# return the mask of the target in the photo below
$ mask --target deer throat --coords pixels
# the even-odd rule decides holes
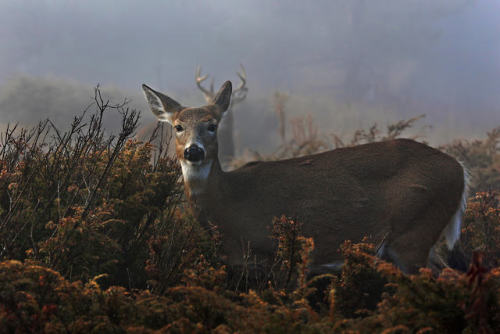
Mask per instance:
[[[195,199],[206,194],[208,186],[208,179],[212,168],[213,162],[211,161],[206,162],[199,165],[190,163],[185,161],[180,161],[181,165],[185,188],[187,196],[191,199]]]

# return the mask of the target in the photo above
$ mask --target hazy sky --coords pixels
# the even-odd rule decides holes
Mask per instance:
[[[361,101],[367,104],[390,108],[405,117],[423,113],[431,114],[431,121],[453,116],[459,127],[475,126],[484,128],[500,124],[500,0],[334,0],[316,1],[158,0],[154,1],[54,0],[0,0],[0,83],[18,74],[69,78],[89,84],[112,84],[130,91],[138,91],[141,83],[145,82],[164,90],[183,93],[195,90],[193,78],[195,66],[200,63],[205,71],[214,74],[218,83],[226,79],[236,80],[235,72],[243,62],[249,77],[250,96],[270,96],[276,88],[296,95],[330,97],[347,103]]]

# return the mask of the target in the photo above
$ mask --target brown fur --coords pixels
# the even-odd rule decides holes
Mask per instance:
[[[202,185],[204,192],[196,196],[190,193],[190,188],[201,185],[185,182],[187,196],[200,219],[212,221],[220,227],[223,237],[223,248],[230,264],[242,263],[244,246],[250,241],[253,253],[265,261],[270,259],[274,250],[270,236],[272,218],[283,214],[294,217],[303,222],[303,234],[314,238],[316,248],[313,254],[313,262],[318,268],[341,260],[338,248],[344,240],[360,241],[364,236],[370,236],[375,240],[384,241],[384,256],[394,262],[405,271],[414,272],[420,267],[425,266],[431,249],[460,206],[461,199],[465,188],[463,168],[455,159],[426,145],[410,140],[402,139],[344,148],[304,157],[272,162],[253,162],[231,172],[222,172],[217,156],[217,138],[204,136],[204,124],[219,122],[225,108],[217,103],[213,105],[172,111],[169,120],[173,125],[182,123],[186,128],[184,133],[176,138],[177,156],[182,161],[185,142],[194,136],[204,143],[208,158],[213,162],[208,179]],[[221,89],[220,95],[227,94],[227,86]]]

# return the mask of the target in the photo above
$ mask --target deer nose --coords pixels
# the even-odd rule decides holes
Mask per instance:
[[[193,144],[184,150],[184,158],[189,161],[194,162],[198,162],[203,160],[205,155],[205,153],[203,149],[202,149],[198,146]]]

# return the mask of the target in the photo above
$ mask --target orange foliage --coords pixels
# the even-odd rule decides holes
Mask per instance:
[[[301,234],[301,222],[286,216],[275,218],[270,236],[276,241],[275,261],[267,268],[253,268],[249,258],[245,268],[228,268],[219,254],[220,238],[216,227],[206,230],[186,212],[183,201],[179,166],[148,142],[144,143],[129,138],[135,126],[131,114],[124,114],[123,124],[131,126],[117,136],[108,138],[98,126],[103,104],[89,124],[77,119],[70,130],[64,134],[43,124],[31,132],[7,133],[0,152],[0,260],[0,333],[75,333],[104,332],[159,333],[263,333],[492,333],[500,327],[500,210],[497,193],[480,191],[469,199],[460,245],[464,257],[473,261],[467,274],[447,267],[438,275],[425,268],[418,275],[406,276],[392,265],[375,257],[375,247],[367,242],[356,244],[346,240],[341,249],[345,261],[341,272],[315,276],[310,273],[310,260],[315,241]],[[327,147],[310,120],[295,120],[295,140],[284,154],[299,154]],[[377,140],[397,136],[414,122],[417,118],[391,126],[384,137],[376,127],[356,133],[352,142]],[[475,145],[466,152],[475,152],[496,167],[497,161],[491,145]],[[482,166],[483,176],[478,181],[497,180],[490,168]],[[336,145],[344,145],[337,137]]]

